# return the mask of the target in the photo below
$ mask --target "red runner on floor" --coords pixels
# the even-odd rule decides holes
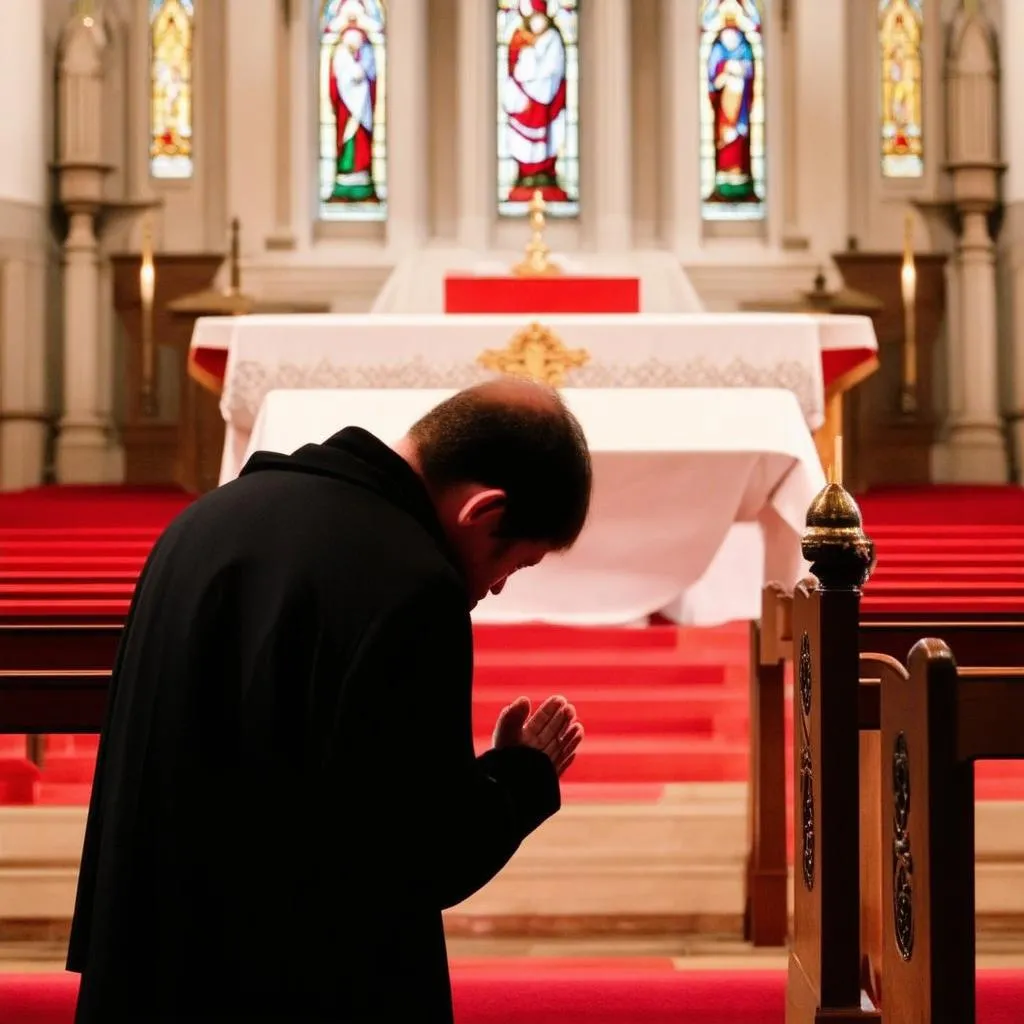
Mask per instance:
[[[744,971],[673,970],[671,960],[588,960],[515,958],[504,960],[454,962],[452,972],[457,1024],[683,1024],[783,1024],[785,1015],[785,972],[777,969]],[[54,973],[0,974],[0,1023],[5,1024],[72,1024],[78,976]],[[1020,1024],[1024,1002],[1024,973],[983,969],[978,975],[978,1024]]]

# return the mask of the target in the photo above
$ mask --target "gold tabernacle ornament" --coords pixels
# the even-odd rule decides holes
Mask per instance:
[[[502,374],[535,380],[553,387],[564,386],[568,371],[585,365],[590,359],[590,355],[585,349],[568,349],[557,335],[537,322],[533,322],[512,337],[505,349],[484,351],[476,361],[485,368]]]
[[[559,276],[562,272],[561,268],[550,261],[550,250],[544,240],[546,221],[545,215],[546,203],[540,190],[535,190],[528,206],[531,231],[531,238],[526,247],[524,260],[512,267],[512,272],[518,277],[544,277]]]

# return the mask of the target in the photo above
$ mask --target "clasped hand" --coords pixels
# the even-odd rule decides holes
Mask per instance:
[[[521,745],[529,746],[544,752],[549,758],[560,777],[573,761],[584,734],[582,723],[577,719],[575,707],[562,696],[550,696],[531,715],[531,704],[528,698],[520,697],[503,709],[498,718],[493,737],[494,747],[498,749]]]

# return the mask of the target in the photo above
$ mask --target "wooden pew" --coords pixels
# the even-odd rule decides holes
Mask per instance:
[[[761,621],[752,627],[750,709],[750,755],[748,824],[749,842],[746,876],[745,937],[757,946],[784,946],[788,930],[787,891],[784,686],[786,662],[793,662],[793,595],[780,585],[772,583],[763,588]],[[962,664],[1011,667],[1024,664],[1024,597],[999,599],[988,610],[954,608],[924,611],[925,601],[888,596],[873,600],[865,596],[860,605],[860,651],[886,655],[901,662],[920,637],[939,634],[958,652]],[[877,738],[862,737],[866,763],[875,764],[871,752],[877,744]]]
[[[792,630],[797,652],[794,692],[795,849],[794,922],[787,990],[787,1024],[886,1020],[886,1024],[972,1024],[974,1017],[974,759],[1024,757],[1024,670],[1018,667],[956,669],[947,646],[938,640],[915,644],[909,672],[892,656],[860,652],[859,589],[870,567],[871,542],[862,532],[855,503],[831,485],[812,504],[803,546],[815,577],[796,587],[792,604]],[[878,736],[866,786],[863,736]]]
[[[111,673],[109,668],[92,670],[0,670],[0,733],[37,735],[98,733],[101,729],[105,711]]]
[[[111,672],[129,604],[126,600],[100,601],[69,599],[62,601],[0,601],[0,671],[25,680],[36,678],[55,704],[60,700],[62,691],[46,691],[46,679],[71,678],[77,673]],[[26,758],[39,767],[44,762],[45,730],[5,728],[7,734],[26,733]],[[95,731],[90,729],[61,728],[50,731],[68,733]],[[3,700],[15,700],[15,708],[19,699],[11,690]],[[0,722],[4,711],[0,706]]]
[[[63,601],[0,601],[0,670],[29,670],[110,669],[113,665],[117,647],[129,604],[126,600],[89,600],[70,599]]]
[[[808,513],[803,549],[814,576],[795,587],[792,605],[792,634],[795,639],[794,724],[794,916],[787,985],[787,1024],[817,1024],[821,1022],[881,1022],[880,1010],[862,1007],[862,989],[879,972],[877,961],[866,966],[862,957],[861,916],[862,881],[860,796],[860,719],[871,714],[872,683],[862,688],[859,625],[860,588],[867,578],[874,559],[873,545],[863,532],[856,503],[839,487],[832,483],[817,496]]]
[[[886,1024],[972,1024],[975,1020],[975,882],[974,761],[990,759],[1024,759],[1024,669],[958,668],[950,649],[942,640],[924,639],[909,652],[909,672],[900,669],[881,682],[881,741],[883,852],[886,865],[882,903],[884,915],[883,973]]]

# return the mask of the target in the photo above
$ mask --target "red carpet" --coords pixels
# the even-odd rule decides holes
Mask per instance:
[[[566,776],[566,800],[654,802],[667,782],[740,780],[747,776],[747,626],[739,624],[719,629],[569,630],[538,626],[478,629],[475,716],[481,746],[501,706],[523,691],[535,699],[564,690],[575,700],[588,728],[586,751]],[[783,1024],[785,976],[779,970],[740,972],[675,971],[668,960],[555,960],[513,959],[455,962],[452,973],[459,1024],[676,1024]],[[1024,492],[1015,488],[935,488],[872,493],[860,501],[866,525],[877,542],[881,563],[865,594],[865,608],[984,607],[991,611],[1024,609]],[[159,529],[190,500],[178,492],[111,488],[51,488],[0,497],[0,608],[15,616],[19,609],[92,608],[112,615],[124,611],[135,575]],[[88,800],[96,737],[50,737],[43,774],[25,760],[23,737],[0,738],[0,802],[71,804]],[[71,1024],[77,977],[62,974],[0,975],[0,1024]],[[979,973],[979,1024],[1019,1024],[1024,1018],[1024,973],[987,971]],[[978,765],[978,799],[1024,799],[1024,763]]]
[[[676,971],[669,960],[556,960],[514,959],[454,962],[452,969],[457,1024],[660,1024],[784,1024],[785,974],[780,970],[734,971]],[[65,974],[0,974],[0,1024],[71,1024],[78,977]],[[1020,1024],[1024,995],[1024,973],[981,970],[978,977],[978,1024]]]
[[[587,748],[566,779],[574,799],[590,799],[595,786],[608,798],[628,792],[655,798],[665,783],[693,781],[741,781],[747,776],[747,629],[742,623],[713,630],[680,630],[667,626],[643,630],[567,629],[539,626],[478,628],[475,718],[481,748],[502,705],[523,691],[534,700],[567,689],[588,727]],[[161,527],[191,500],[176,490],[65,487],[45,488],[0,496],[0,605],[11,617],[30,611],[89,609],[115,615],[127,606],[136,574]],[[879,567],[865,590],[864,608],[975,607],[995,611],[1024,605],[1024,491],[1018,488],[940,488],[879,491],[859,499],[865,522],[879,549]],[[0,738],[0,802],[83,803],[88,797],[95,747],[94,737],[50,737],[43,774],[25,762],[21,737]],[[978,766],[980,799],[1024,799],[1024,764],[992,764]]]

